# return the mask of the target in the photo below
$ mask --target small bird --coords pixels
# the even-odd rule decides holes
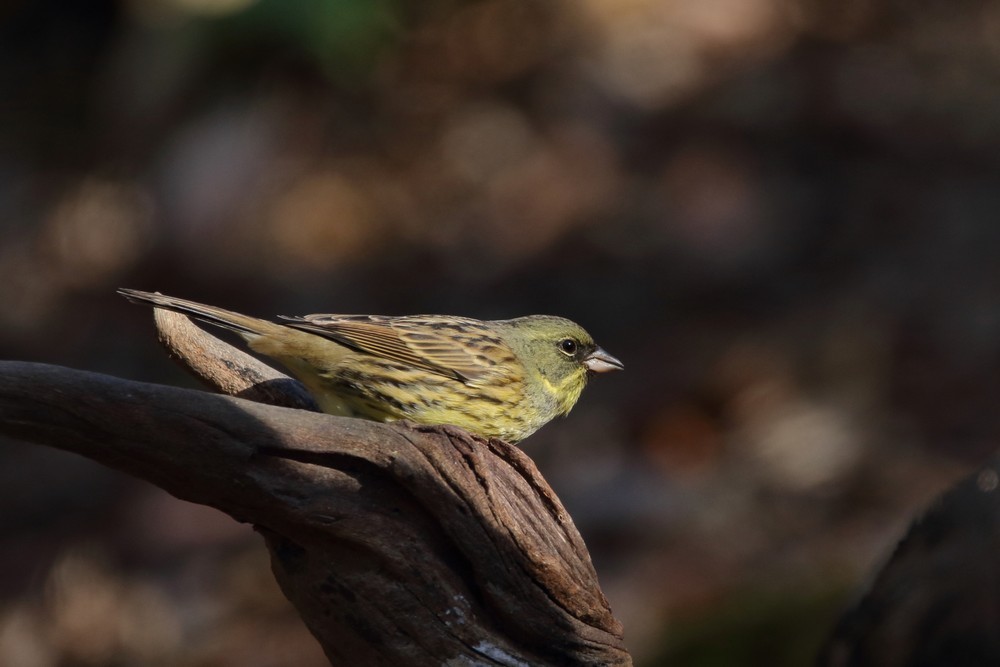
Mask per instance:
[[[569,414],[592,374],[624,369],[621,362],[596,345],[590,335],[576,323],[560,317],[540,315],[493,321],[442,315],[397,316],[316,314],[299,317],[280,317],[281,322],[273,322],[178,298],[124,288],[117,291],[130,301],[179,312],[240,334],[252,350],[281,362],[307,387],[325,413],[383,421],[406,419],[423,424],[452,424],[479,435],[517,443],[556,417]]]

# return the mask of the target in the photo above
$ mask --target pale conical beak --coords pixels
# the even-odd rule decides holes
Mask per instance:
[[[602,373],[617,370],[624,370],[624,365],[620,361],[606,352],[602,348],[598,347],[583,359],[583,365],[590,371],[596,373]]]

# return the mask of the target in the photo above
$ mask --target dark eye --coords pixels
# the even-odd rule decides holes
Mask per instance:
[[[564,353],[569,356],[575,355],[578,346],[576,341],[570,338],[566,338],[559,341],[558,345],[560,350]]]

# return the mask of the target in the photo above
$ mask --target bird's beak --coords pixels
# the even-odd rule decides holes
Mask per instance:
[[[590,371],[596,373],[602,373],[617,370],[624,370],[624,365],[620,361],[606,352],[602,348],[598,347],[583,359],[583,365]]]

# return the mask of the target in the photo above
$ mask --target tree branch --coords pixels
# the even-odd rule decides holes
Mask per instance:
[[[151,482],[184,499],[209,505],[256,526],[268,544],[275,576],[334,665],[629,665],[632,661],[623,645],[621,629],[600,590],[588,552],[572,521],[528,457],[505,442],[479,440],[458,429],[366,422],[37,364],[0,361],[0,434],[72,451]],[[257,360],[236,362],[224,346],[206,355],[203,343],[179,343],[171,348],[197,375],[234,393],[264,396],[296,404],[294,381],[256,366]],[[161,332],[191,325],[175,314],[165,321],[158,315]],[[237,380],[268,372],[256,384]]]
[[[159,341],[170,355],[186,370],[217,392],[263,403],[320,412],[318,405],[301,383],[265,364],[256,358],[214,337],[195,325],[184,315],[161,309],[154,309],[154,317]]]

